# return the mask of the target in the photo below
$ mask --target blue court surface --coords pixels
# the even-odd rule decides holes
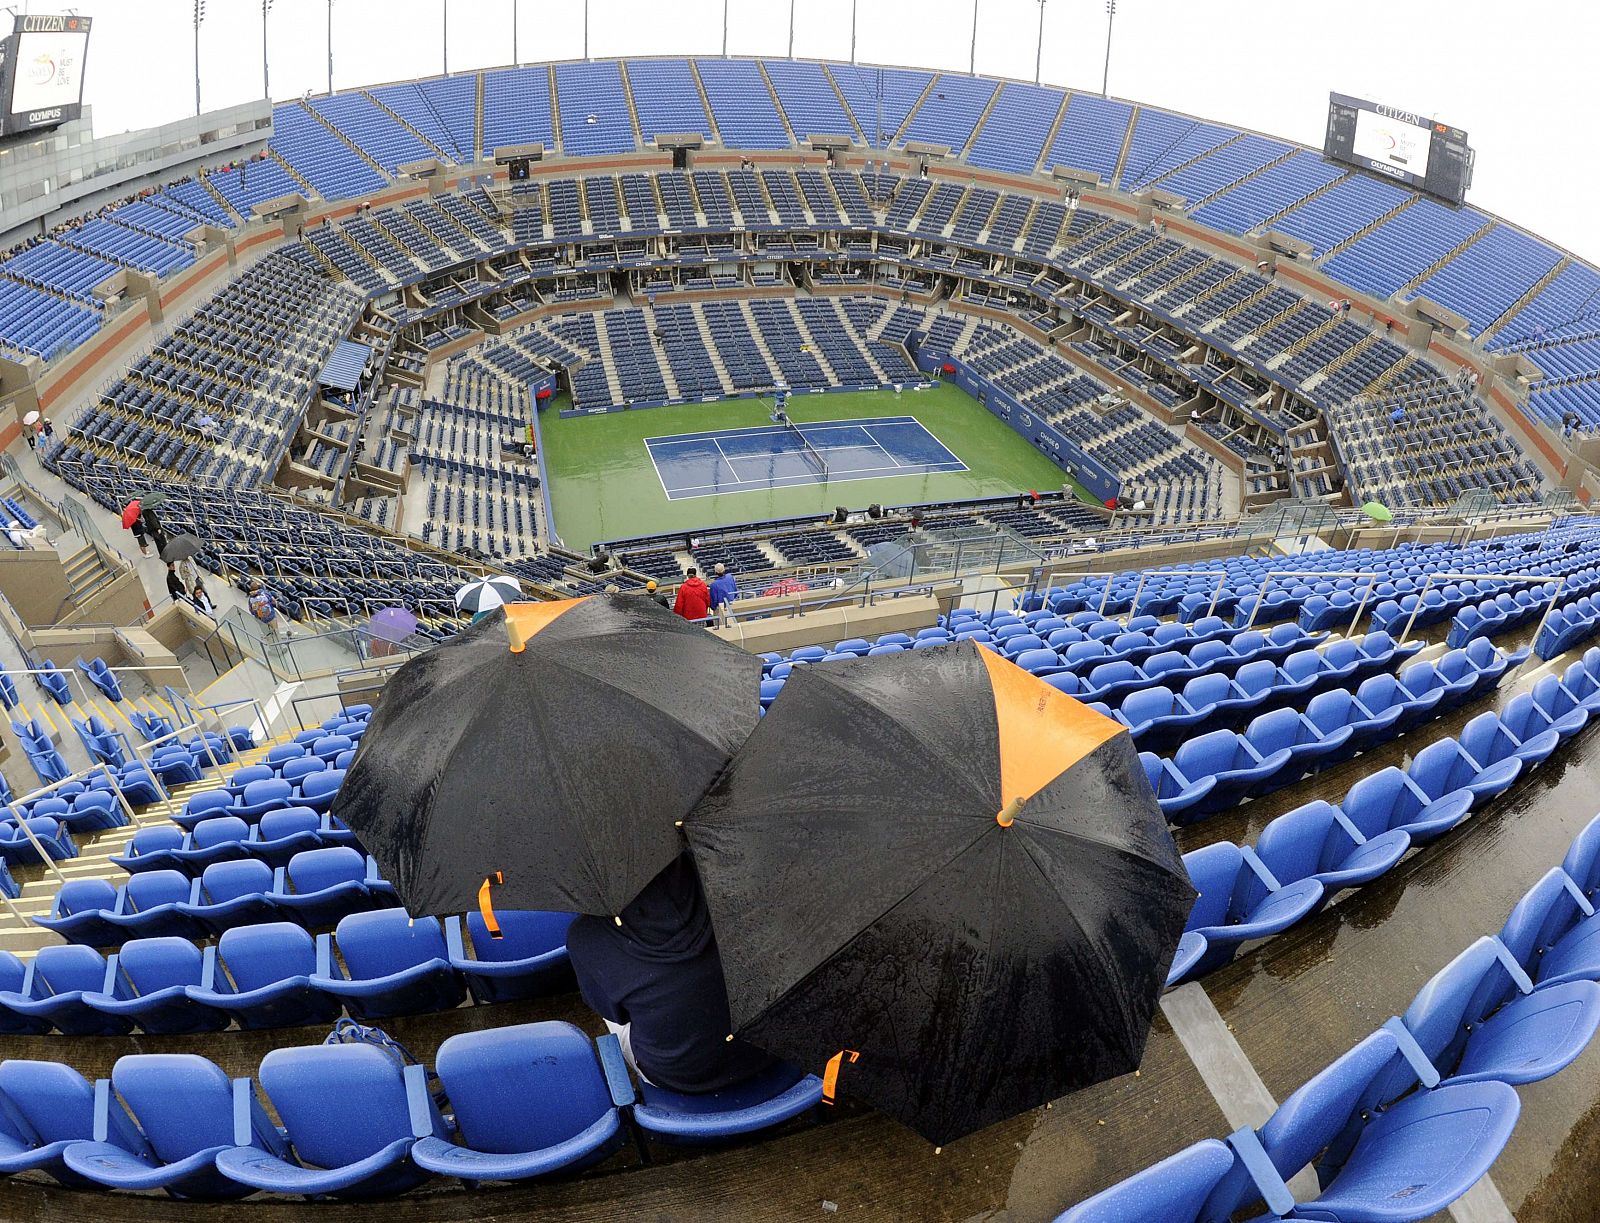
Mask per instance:
[[[722,430],[644,439],[668,500],[683,500],[719,494],[821,483],[967,471],[967,466],[915,418],[907,416],[796,424],[815,454],[788,427],[777,425]]]

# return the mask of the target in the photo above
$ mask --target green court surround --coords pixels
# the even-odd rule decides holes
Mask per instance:
[[[968,466],[968,472],[917,475],[727,493],[688,500],[668,501],[644,443],[645,438],[767,424],[770,400],[739,399],[562,418],[558,412],[569,404],[564,394],[540,415],[544,467],[554,512],[555,532],[568,548],[586,549],[596,541],[681,531],[687,532],[768,519],[830,515],[838,504],[860,511],[873,502],[891,506],[1014,494],[1030,489],[1052,492],[1068,482],[1084,500],[1093,500],[1047,457],[954,385],[944,384],[928,390],[849,392],[792,396],[787,410],[798,423],[908,415],[916,418]]]

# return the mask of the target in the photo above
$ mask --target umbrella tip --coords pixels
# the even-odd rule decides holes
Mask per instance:
[[[619,915],[614,915],[613,919],[616,926],[621,927],[622,923]]]
[[[1025,800],[1021,797],[1016,797],[997,814],[997,822],[1000,827],[1007,828],[1012,825]]]

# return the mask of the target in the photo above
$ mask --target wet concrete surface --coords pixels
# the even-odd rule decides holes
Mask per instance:
[[[1165,1020],[1157,1017],[1140,1070],[937,1150],[882,1116],[847,1104],[763,1141],[709,1151],[661,1150],[647,1169],[630,1148],[583,1177],[541,1184],[468,1190],[445,1182],[382,1204],[308,1204],[266,1198],[228,1205],[176,1204],[158,1196],[85,1194],[24,1177],[0,1181],[0,1219],[319,1220],[773,1220],[842,1218],[1044,1223],[1076,1201],[1203,1137],[1223,1137],[1230,1127]],[[1279,1100],[1406,1005],[1428,978],[1479,935],[1497,932],[1515,899],[1561,859],[1570,840],[1600,809],[1600,734],[1590,731],[1567,743],[1543,766],[1459,828],[1413,854],[1386,875],[1204,979],[1204,988],[1269,1089]],[[1600,1222],[1600,1196],[1592,1170],[1600,1164],[1600,1041],[1575,1063],[1544,1083],[1521,1088],[1522,1118],[1491,1176],[1521,1223]],[[0,1055],[65,1060],[91,1076],[105,1074],[122,1053],[200,1051],[233,1075],[250,1074],[266,1051],[279,1045],[321,1041],[322,1028],[198,1037],[4,1038]],[[1185,849],[1223,837],[1252,842],[1267,819],[1313,797],[1339,798],[1358,777],[1408,756],[1531,682],[1534,662],[1497,694],[1353,761],[1181,832]],[[388,1021],[384,1027],[425,1061],[452,1032],[556,1017],[596,1027],[576,997],[566,997]]]

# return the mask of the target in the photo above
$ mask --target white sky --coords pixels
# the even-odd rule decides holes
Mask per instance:
[[[1111,93],[1321,146],[1330,88],[1434,116],[1466,130],[1478,154],[1475,184],[1467,200],[1593,259],[1600,259],[1600,243],[1582,217],[1599,179],[1593,124],[1600,114],[1594,64],[1600,6],[1586,0],[1425,0],[1118,0],[1110,77]],[[79,0],[76,10],[97,20],[88,55],[86,95],[101,134],[166,122],[193,110],[192,0]],[[335,89],[438,73],[441,69],[441,0],[334,0],[333,19]],[[860,0],[856,54],[861,61],[966,70],[971,46],[971,0]],[[720,52],[723,0],[590,0],[591,56]],[[261,0],[209,0],[201,35],[203,105],[209,109],[261,96]],[[1093,90],[1100,85],[1106,28],[1104,0],[1046,0],[1042,74],[1044,82]],[[278,99],[327,86],[326,0],[275,0],[270,20],[272,93]],[[978,72],[1033,79],[1038,0],[981,0],[976,59]],[[453,0],[450,6],[450,68],[457,71],[512,62],[511,0]],[[523,62],[583,56],[581,0],[519,0],[519,53]],[[787,50],[789,5],[780,0],[729,0],[729,53],[783,55]],[[797,0],[794,52],[801,57],[849,59],[851,0]],[[29,12],[60,12],[64,6],[31,0]]]

